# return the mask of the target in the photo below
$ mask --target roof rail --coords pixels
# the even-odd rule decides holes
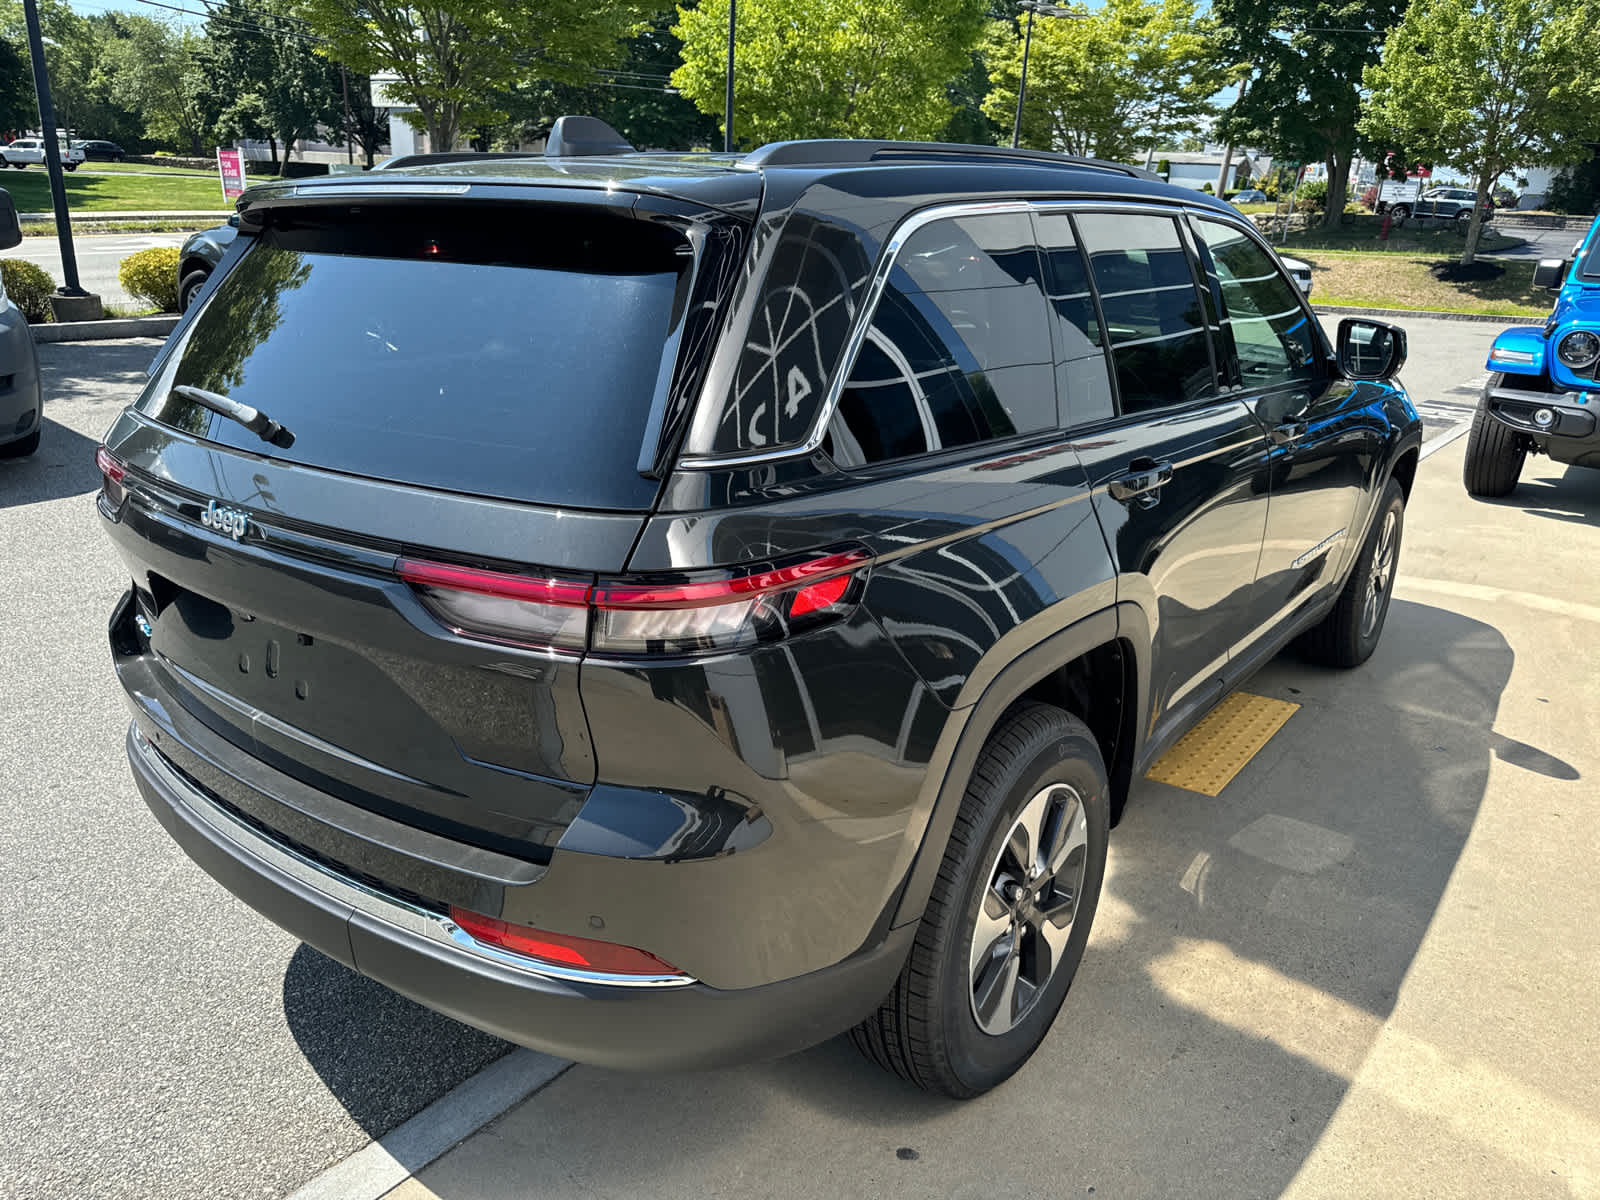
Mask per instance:
[[[547,157],[569,157],[623,155],[636,153],[635,148],[608,124],[597,118],[575,115],[564,115],[554,120],[544,152]]]
[[[968,144],[850,139],[818,139],[770,143],[746,155],[742,163],[748,167],[853,165],[896,160],[930,160],[953,159],[1004,161],[1097,169],[1161,182],[1158,175],[1140,168],[1098,159],[1025,149]]]

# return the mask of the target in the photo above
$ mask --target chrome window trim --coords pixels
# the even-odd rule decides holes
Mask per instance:
[[[340,904],[394,928],[424,938],[456,954],[495,963],[531,977],[564,982],[632,988],[665,988],[686,986],[698,982],[688,975],[620,975],[543,963],[481,943],[447,917],[415,905],[332,870],[265,836],[218,804],[172,768],[135,721],[133,743],[146,768],[156,775],[170,795],[176,795],[189,813],[237,850]]]
[[[683,454],[677,461],[678,470],[705,471],[769,463],[808,456],[821,446],[874,318],[883,293],[905,243],[923,227],[940,220],[980,215],[1036,214],[1083,211],[1148,214],[1180,219],[1189,212],[1199,212],[1227,220],[1231,214],[1192,204],[1104,199],[972,201],[939,205],[908,214],[886,240],[879,262],[846,342],[840,370],[834,374],[807,437],[801,442],[756,452],[724,454]],[[1234,217],[1234,224],[1255,234],[1254,228]]]

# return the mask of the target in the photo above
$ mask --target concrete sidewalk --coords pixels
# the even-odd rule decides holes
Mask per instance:
[[[963,1105],[929,1098],[876,1070],[838,1041],[778,1063],[700,1075],[630,1076],[577,1066],[391,1193],[392,1200],[430,1200],[624,1194],[667,1198],[960,1196],[1239,1197],[1600,1196],[1600,895],[1600,814],[1592,782],[1600,770],[1600,688],[1594,669],[1600,605],[1584,586],[1600,553],[1600,476],[1530,459],[1517,494],[1504,504],[1473,501],[1462,491],[1462,438],[1423,462],[1410,506],[1398,593],[1378,655],[1357,672],[1318,671],[1284,658],[1248,686],[1303,707],[1217,800],[1144,781],[1113,838],[1105,896],[1077,984],[1034,1062],[995,1093]]]

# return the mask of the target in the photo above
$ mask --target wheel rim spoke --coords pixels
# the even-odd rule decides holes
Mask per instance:
[[[993,861],[975,918],[969,951],[969,971],[972,1010],[981,1030],[992,1035],[1005,1034],[1027,1016],[1058,970],[1073,928],[1088,855],[1088,818],[1081,798],[1071,786],[1057,783],[1041,789],[1022,807]]]

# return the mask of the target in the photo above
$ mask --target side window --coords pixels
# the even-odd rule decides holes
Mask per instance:
[[[1091,213],[1075,217],[1101,301],[1123,413],[1134,413],[1203,399],[1216,393],[1201,300],[1176,223],[1172,218],[1131,214]]]
[[[840,465],[851,466],[942,450],[1054,427],[1057,418],[1050,336],[1037,246],[1026,213],[940,219],[915,232],[901,250],[829,428],[829,451]]]
[[[1310,381],[1321,375],[1320,357],[1309,318],[1300,302],[1298,292],[1270,255],[1241,229],[1199,217],[1193,221],[1209,271],[1214,271],[1224,310],[1222,348],[1230,350],[1235,360],[1237,379],[1247,389],[1287,386]]]
[[[1055,349],[1056,388],[1059,424],[1066,429],[1114,415],[1114,410],[1101,324],[1095,307],[1087,266],[1070,218],[1064,213],[1043,213],[1035,218],[1045,271],[1045,285]]]

